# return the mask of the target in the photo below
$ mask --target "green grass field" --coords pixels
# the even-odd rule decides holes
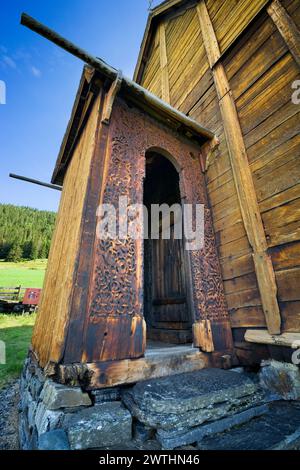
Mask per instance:
[[[5,343],[6,355],[6,364],[0,364],[0,388],[15,378],[19,377],[21,372],[24,360],[27,354],[29,345],[31,340],[32,330],[36,316],[35,314],[29,315],[24,315],[0,314],[0,340]]]
[[[41,259],[39,260],[27,261],[15,263],[11,262],[6,262],[0,259],[0,286],[5,287],[14,287],[20,285],[27,287],[32,287],[41,288],[43,284],[44,277],[47,264],[47,259]]]
[[[20,375],[23,363],[28,351],[29,344],[31,339],[32,331],[36,316],[35,314],[29,315],[0,314],[0,340],[4,341],[6,349],[6,364],[0,364],[0,388],[12,380]],[[0,286],[7,287],[12,287],[20,285],[24,287],[42,287],[47,263],[47,260],[26,261],[17,263],[11,263],[0,260]]]

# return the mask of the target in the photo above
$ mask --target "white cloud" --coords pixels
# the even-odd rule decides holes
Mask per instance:
[[[30,69],[33,75],[38,78],[41,76],[41,71],[37,68],[35,66],[31,66]]]
[[[6,65],[13,69],[16,69],[17,67],[16,63],[15,62],[11,57],[7,55],[3,55],[2,58],[2,62]]]
[[[7,49],[0,43],[0,67],[5,69],[10,68],[20,73],[25,67],[34,77],[38,78],[41,77],[42,73],[40,69],[32,64],[33,57],[31,51],[27,51],[27,50],[23,48],[19,48],[12,52],[8,53]]]
[[[31,54],[31,53],[23,48],[18,48],[12,55],[13,59],[17,61],[17,62],[22,61],[25,63],[31,60],[32,55]]]

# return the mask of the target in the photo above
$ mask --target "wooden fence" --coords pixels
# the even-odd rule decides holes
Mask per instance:
[[[13,287],[1,287],[0,285],[0,301],[8,301],[6,302],[13,301],[18,301],[22,300],[26,289],[26,287],[22,287],[20,284],[19,286]]]

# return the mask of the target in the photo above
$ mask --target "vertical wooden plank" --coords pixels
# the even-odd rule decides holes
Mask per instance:
[[[213,337],[210,320],[206,319],[207,320],[202,320],[193,324],[193,343],[194,347],[199,347],[202,351],[207,352],[214,352],[214,346]]]
[[[197,10],[205,48],[212,71],[219,102],[230,159],[236,189],[243,220],[248,239],[253,251],[253,257],[259,289],[269,334],[279,334],[281,321],[279,308],[276,294],[277,290],[272,262],[267,252],[267,244],[252,177],[237,111],[223,64],[219,61],[220,57],[220,52],[215,33],[204,0],[197,5]]]
[[[201,1],[199,5],[197,5],[197,12],[201,28],[204,43],[210,68],[214,68],[213,67],[220,57],[220,52],[218,43],[208,11],[204,2]]]
[[[38,316],[34,329],[32,340],[33,349],[38,358],[40,364],[43,368],[48,362],[59,362],[62,356],[67,332],[76,260],[80,243],[80,236],[83,211],[91,159],[94,149],[94,145],[100,96],[93,100],[86,124],[80,136],[65,175],[61,200],[50,251],[49,258]]]
[[[162,95],[162,99],[169,103],[170,101],[169,81],[168,64],[167,55],[166,42],[165,23],[160,23],[159,28],[159,36],[160,58],[161,79]]]
[[[82,336],[87,313],[89,286],[89,281],[91,273],[91,262],[93,255],[93,248],[96,225],[96,212],[99,202],[99,196],[101,188],[103,175],[103,171],[97,174],[95,168],[103,168],[104,158],[106,147],[108,131],[108,126],[101,123],[103,107],[104,97],[101,89],[101,96],[99,104],[94,151],[91,162],[87,189],[86,194],[81,227],[80,244],[76,265],[76,272],[74,276],[71,308],[70,311],[70,318],[64,354],[64,363],[80,362],[82,358]]]
[[[285,9],[281,4],[279,0],[273,0],[271,4],[268,6],[267,11],[289,49],[297,64],[300,66],[300,32],[293,20]]]

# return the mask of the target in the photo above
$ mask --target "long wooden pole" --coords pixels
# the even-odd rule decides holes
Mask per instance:
[[[45,182],[31,178],[20,175],[16,175],[16,174],[11,173],[8,175],[12,178],[35,184],[57,190],[62,191],[62,186],[57,185]]]
[[[21,17],[21,24],[25,26],[54,43],[68,52],[84,61],[106,77],[113,81],[117,78],[119,71],[112,67],[102,60],[93,56],[78,46],[64,38],[56,32],[39,22],[27,14],[23,13]],[[200,136],[210,139],[214,138],[214,133],[202,126],[196,121],[188,117],[183,113],[174,108],[129,78],[122,76],[122,86],[130,95],[135,95],[137,99],[166,114],[168,117],[177,121]]]
[[[251,171],[248,160],[247,153],[234,100],[224,66],[219,60],[221,56],[218,43],[208,11],[204,0],[197,5],[197,10],[204,44],[216,87],[224,128],[236,190],[243,221],[249,242],[252,248],[254,265],[264,313],[269,334],[280,334],[281,317],[277,299],[277,289],[274,271],[271,259],[267,252],[267,243],[262,220],[258,204]]]

